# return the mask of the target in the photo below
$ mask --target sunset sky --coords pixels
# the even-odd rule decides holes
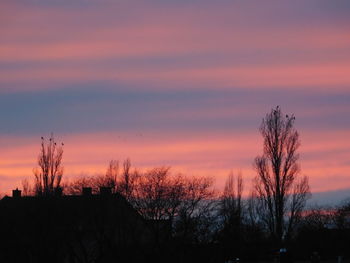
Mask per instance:
[[[241,171],[248,189],[255,172],[252,167],[253,158],[262,152],[262,139],[258,131],[262,118],[274,107],[280,105],[284,113],[296,115],[296,125],[301,137],[300,157],[301,175],[309,175],[312,192],[330,192],[315,195],[314,199],[325,203],[330,195],[340,201],[350,194],[350,0],[241,1],[227,0],[144,0],[136,1],[100,0],[1,0],[0,8],[0,193],[8,193],[12,188],[21,187],[21,179],[33,177],[32,170],[36,165],[41,136],[48,137],[52,131],[57,140],[65,142],[64,153],[65,178],[72,178],[85,174],[103,173],[110,159],[122,160],[130,156],[133,166],[143,170],[156,166],[171,166],[174,173],[198,176],[212,176],[216,178],[216,188],[221,189],[228,173]]]

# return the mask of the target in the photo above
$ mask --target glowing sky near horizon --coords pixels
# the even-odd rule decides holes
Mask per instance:
[[[303,175],[308,175],[313,192],[334,191],[350,188],[350,2],[346,0],[244,1],[216,0],[163,1],[157,0],[141,1],[45,0],[4,0],[0,5],[0,192],[8,193],[9,189],[19,186],[23,178],[32,176],[32,169],[35,165],[41,136],[47,137],[53,131],[56,139],[65,143],[64,165],[66,178],[104,172],[109,160],[130,158],[135,167],[142,169],[161,165],[171,166],[174,173],[211,176],[216,177],[216,187],[221,188],[229,171],[241,171],[248,185],[254,174],[252,167],[253,158],[262,152],[262,142],[258,129],[262,118],[276,105],[280,105],[284,113],[296,115],[296,127],[301,134],[300,161]]]

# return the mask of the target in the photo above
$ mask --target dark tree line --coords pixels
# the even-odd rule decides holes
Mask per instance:
[[[295,127],[295,115],[284,115],[278,106],[263,118],[260,128],[263,144],[262,154],[257,156],[252,163],[256,173],[251,189],[246,189],[243,175],[230,173],[227,178],[224,189],[220,192],[214,188],[214,179],[207,177],[191,177],[172,173],[170,167],[158,167],[145,171],[141,171],[133,167],[129,158],[121,163],[115,160],[109,162],[105,174],[96,176],[83,176],[67,182],[62,182],[63,170],[62,162],[63,154],[63,144],[57,144],[52,135],[47,143],[42,137],[38,166],[34,171],[34,184],[23,181],[23,190],[25,195],[52,196],[63,194],[68,196],[81,194],[82,188],[91,188],[93,194],[98,194],[101,187],[108,188],[114,193],[123,197],[148,223],[154,238],[151,246],[147,248],[150,255],[157,255],[160,263],[163,256],[170,256],[169,262],[189,262],[200,259],[204,262],[221,262],[238,258],[249,260],[272,260],[280,248],[285,247],[297,256],[307,260],[312,251],[321,251],[326,246],[331,247],[328,257],[347,253],[346,242],[349,242],[350,216],[350,207],[348,203],[338,208],[306,208],[306,204],[311,195],[308,178],[300,175],[299,153],[300,141],[299,134]],[[83,238],[83,234],[78,231],[76,236],[81,244],[79,256],[84,255],[88,258],[95,258],[88,249],[91,236]],[[105,243],[109,240],[110,254],[122,244],[114,244],[108,236],[108,229],[103,229],[103,224],[99,224],[96,238],[103,238]],[[243,195],[250,190],[250,196]]]

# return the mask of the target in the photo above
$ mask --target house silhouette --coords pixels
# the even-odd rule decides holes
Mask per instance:
[[[13,191],[12,197],[5,196],[0,202],[0,230],[1,240],[0,262],[68,262],[134,262],[152,257],[150,250],[154,243],[154,239],[150,222],[144,219],[127,201],[123,196],[117,193],[112,193],[110,188],[102,187],[99,194],[92,194],[91,188],[82,188],[82,195],[62,195],[62,191],[58,191],[54,196],[21,196],[21,191],[17,189]]]

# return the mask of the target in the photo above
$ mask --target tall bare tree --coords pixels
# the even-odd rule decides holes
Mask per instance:
[[[280,107],[271,110],[263,120],[260,129],[264,142],[263,154],[255,159],[254,164],[257,174],[255,181],[255,188],[256,196],[260,202],[259,205],[263,210],[260,216],[262,220],[266,225],[271,235],[279,245],[289,237],[294,227],[297,223],[306,202],[310,195],[310,191],[307,177],[297,178],[301,168],[298,163],[299,155],[297,151],[300,145],[299,135],[294,126],[295,117],[282,114]]]
[[[224,190],[219,200],[219,208],[218,212],[220,227],[218,230],[217,235],[218,240],[222,247],[222,252],[225,258],[229,258],[233,256],[238,253],[241,249],[242,245],[243,233],[243,202],[242,198],[243,190],[243,181],[241,173],[236,176],[231,172],[227,177],[225,185]]]
[[[138,182],[140,178],[140,174],[135,168],[133,172],[131,169],[131,163],[129,158],[125,159],[127,160],[124,160],[121,174],[119,177],[118,183],[118,187],[117,191],[124,196],[127,200],[132,202],[134,200],[136,188]]]
[[[119,173],[119,162],[116,160],[111,160],[107,169],[106,173],[106,177],[108,185],[115,191],[117,187],[117,181]]]
[[[22,185],[22,195],[25,196],[30,196],[32,194],[32,190],[33,190],[30,184],[28,179],[26,178],[24,179],[23,179],[21,183]]]
[[[114,192],[116,192],[118,187],[118,182],[117,182],[119,175],[119,162],[116,160],[111,160],[109,163],[105,174],[101,174],[96,177],[91,177],[90,180],[90,187],[94,188],[94,191],[98,192],[98,188],[103,187],[109,187]]]
[[[231,223],[239,224],[242,219],[242,213],[243,207],[242,200],[243,186],[243,182],[242,175],[238,174],[236,178],[232,172],[231,172],[228,177],[226,181],[223,193],[220,199],[220,213],[224,221],[223,224],[233,224]]]
[[[38,158],[38,167],[34,168],[35,183],[34,185],[36,195],[51,195],[60,189],[61,182],[63,174],[62,158],[63,156],[63,143],[57,144],[52,133],[48,142],[41,136],[41,143],[40,152]]]

